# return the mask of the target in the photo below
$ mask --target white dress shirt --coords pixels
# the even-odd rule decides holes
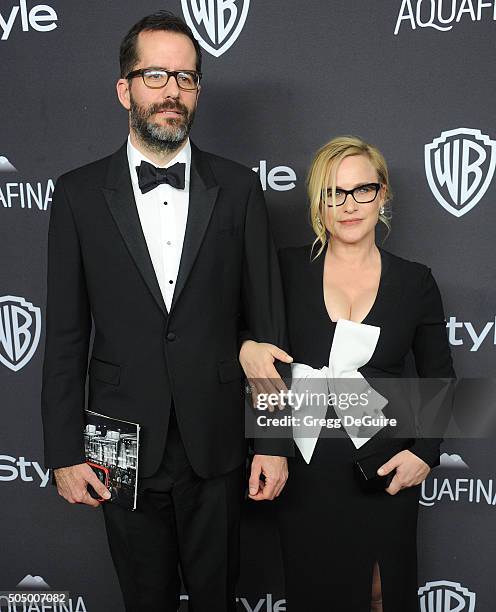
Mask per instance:
[[[159,167],[134,147],[128,137],[127,151],[130,173],[137,208],[141,224],[157,279],[168,311],[170,310],[177,279],[182,251],[189,207],[190,172],[191,166],[191,146],[188,138],[186,144],[176,156],[163,167],[169,167],[176,163],[185,163],[185,190],[177,189],[167,184],[159,185],[147,193],[143,194],[139,187],[136,167],[145,161]]]

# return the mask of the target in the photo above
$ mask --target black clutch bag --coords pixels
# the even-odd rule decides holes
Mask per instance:
[[[395,474],[396,469],[384,476],[379,476],[377,473],[378,468],[384,464],[393,456],[390,451],[386,451],[372,454],[361,458],[354,462],[354,472],[357,480],[362,489],[367,493],[371,493],[383,491],[389,486]]]

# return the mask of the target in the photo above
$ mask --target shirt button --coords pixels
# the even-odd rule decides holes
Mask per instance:
[[[164,205],[168,205],[168,202],[166,201],[163,202]]]
[[[174,281],[173,280],[169,280],[169,284],[173,284]]]
[[[177,338],[176,337],[175,333],[171,332],[170,331],[167,335],[167,340],[169,341],[173,341]]]
[[[171,241],[167,241],[167,245],[171,245],[172,244]]]

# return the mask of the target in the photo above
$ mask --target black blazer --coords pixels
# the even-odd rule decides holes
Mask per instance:
[[[443,379],[455,378],[442,301],[437,284],[427,266],[394,255],[380,248],[382,265],[380,282],[376,300],[362,323],[381,326],[380,337],[370,361],[358,370],[364,377],[375,380],[372,386],[381,392],[380,379],[404,377],[407,355],[412,352],[418,376],[422,378]],[[280,259],[286,305],[290,350],[295,362],[300,362],[319,368],[327,364],[334,334],[335,325],[330,319],[326,309],[323,293],[323,277],[325,252],[312,261],[311,246],[281,249]],[[408,440],[408,447],[431,466],[439,464],[440,438],[428,437]],[[355,454],[358,456],[381,450],[383,443],[390,444],[378,435]],[[452,388],[448,388],[444,401],[448,411],[452,396]],[[445,385],[440,381],[438,386],[433,380],[432,389],[444,389]]]
[[[243,375],[238,359],[239,341],[248,337],[286,347],[284,309],[278,262],[271,236],[262,188],[256,174],[237,163],[199,150],[192,144],[190,203],[180,268],[170,313],[166,309],[145,241],[135,203],[125,145],[113,155],[63,175],[56,183],[49,226],[45,361],[43,366],[42,401],[46,466],[53,468],[84,462],[83,438],[86,376],[92,319],[96,330],[89,368],[89,408],[100,413],[142,424],[140,475],[149,477],[160,465],[166,439],[170,409],[173,400],[182,437],[191,465],[201,477],[212,477],[238,467],[245,458]],[[260,440],[254,450],[267,454],[288,454],[289,444],[283,440]]]

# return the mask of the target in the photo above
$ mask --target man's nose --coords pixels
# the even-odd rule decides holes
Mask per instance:
[[[180,89],[178,86],[176,78],[174,75],[170,75],[167,83],[162,90],[162,96],[164,97],[179,98]]]

